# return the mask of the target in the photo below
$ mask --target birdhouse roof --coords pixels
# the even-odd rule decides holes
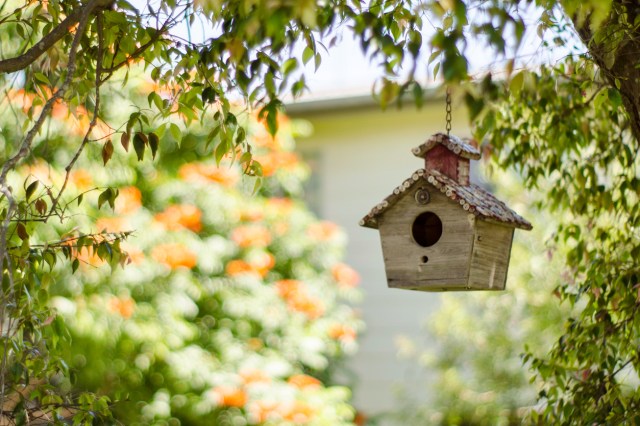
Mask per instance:
[[[370,211],[360,222],[361,226],[378,229],[378,218],[403,197],[407,191],[419,184],[428,184],[437,189],[453,201],[459,204],[462,209],[481,219],[501,223],[516,228],[528,230],[532,229],[532,225],[489,192],[472,183],[468,186],[464,186],[436,170],[419,169],[394,190],[392,194],[387,197]]]
[[[481,156],[480,150],[453,135],[447,135],[443,133],[436,133],[430,137],[422,144],[412,149],[412,153],[418,157],[424,158],[427,152],[434,148],[436,145],[441,144],[455,154],[468,159],[478,160]]]

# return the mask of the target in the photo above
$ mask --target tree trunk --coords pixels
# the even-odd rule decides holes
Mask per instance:
[[[640,141],[640,67],[640,31],[631,24],[620,23],[621,10],[625,10],[627,15],[626,22],[634,23],[636,18],[640,13],[640,6],[635,1],[631,2],[627,0],[612,0],[612,12],[608,20],[604,22],[598,31],[603,31],[630,32],[621,39],[612,36],[604,37],[602,41],[596,42],[594,38],[594,33],[589,26],[589,20],[579,23],[575,15],[573,19],[574,25],[579,35],[586,46],[589,53],[602,72],[607,82],[613,87],[617,87],[621,93],[623,105],[629,116],[631,130],[635,138]]]

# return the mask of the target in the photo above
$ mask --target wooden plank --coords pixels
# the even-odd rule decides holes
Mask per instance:
[[[514,229],[479,220],[476,226],[476,232],[470,266],[469,283],[470,287],[481,289],[504,289],[505,287],[512,242]]]

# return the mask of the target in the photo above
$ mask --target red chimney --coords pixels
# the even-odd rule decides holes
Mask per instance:
[[[463,186],[469,186],[470,159],[476,160],[480,158],[480,153],[476,148],[454,136],[441,133],[437,133],[429,138],[426,142],[412,150],[415,155],[425,159],[425,169],[430,170],[436,170],[454,180]]]

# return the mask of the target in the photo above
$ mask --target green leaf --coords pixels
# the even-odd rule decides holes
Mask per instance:
[[[284,62],[282,69],[283,67],[283,74],[286,76],[296,69],[298,67],[298,63],[297,59],[293,58],[291,58]]]
[[[226,138],[222,139],[221,139],[220,143],[217,145],[214,153],[216,164],[217,165],[219,166],[221,162],[223,157],[229,152],[230,148],[230,147],[226,139]]]
[[[159,146],[159,138],[155,133],[151,132],[148,136],[148,140],[152,155],[152,157],[154,160]]]
[[[136,122],[139,122],[140,120],[141,113],[139,112],[135,112],[130,115],[127,125],[127,132],[135,126]]]
[[[211,104],[215,102],[216,98],[216,92],[214,88],[210,86],[208,86],[203,90],[202,95],[202,99],[203,103],[207,103]]]
[[[464,97],[467,107],[469,111],[469,120],[472,121],[479,115],[484,107],[484,101],[481,99],[477,99],[471,94],[467,92]]]
[[[137,156],[138,161],[142,161],[144,157],[145,145],[149,142],[145,134],[141,132],[136,132],[134,136],[133,145],[135,151]]]
[[[28,185],[28,186],[25,191],[26,195],[25,196],[27,201],[29,200],[37,188],[39,184],[39,181],[37,180]]]
[[[603,103],[608,99],[608,90],[607,92],[603,91],[600,91],[596,96],[594,100],[594,105],[597,110],[601,108]]]
[[[108,188],[100,194],[98,198],[98,209],[100,209],[102,205],[106,202],[110,202],[113,196],[114,191],[110,188]]]
[[[304,64],[306,65],[314,56],[314,50],[308,47],[308,46],[303,50],[302,59]]]
[[[174,139],[177,141],[181,140],[182,134],[182,133],[178,125],[174,123],[171,123],[169,127],[170,132]]]
[[[277,133],[278,127],[277,116],[278,112],[277,109],[273,103],[269,103],[262,108],[259,114],[259,118],[264,118],[267,124],[267,129],[269,133],[273,136]]]
[[[40,72],[35,72],[34,74],[34,78],[38,81],[48,86],[52,86],[52,85],[48,77],[42,73]]]
[[[414,101],[417,107],[420,108],[423,106],[424,98],[424,93],[422,87],[419,83],[415,82],[413,85],[413,93]]]
[[[615,108],[619,108],[622,104],[622,98],[620,92],[615,88],[609,88],[607,91],[607,95],[609,100],[611,103]]]
[[[159,111],[163,111],[164,109],[164,104],[162,99],[160,95],[154,91],[155,92],[151,92],[148,96],[148,102],[150,107],[152,103],[153,103]]]
[[[397,83],[389,80],[384,79],[383,86],[380,92],[380,104],[383,109],[387,107],[390,103],[396,99],[399,93],[400,87]]]
[[[524,86],[524,71],[522,71],[517,73],[512,77],[510,82],[509,83],[509,89],[512,93],[517,94],[521,91]]]

